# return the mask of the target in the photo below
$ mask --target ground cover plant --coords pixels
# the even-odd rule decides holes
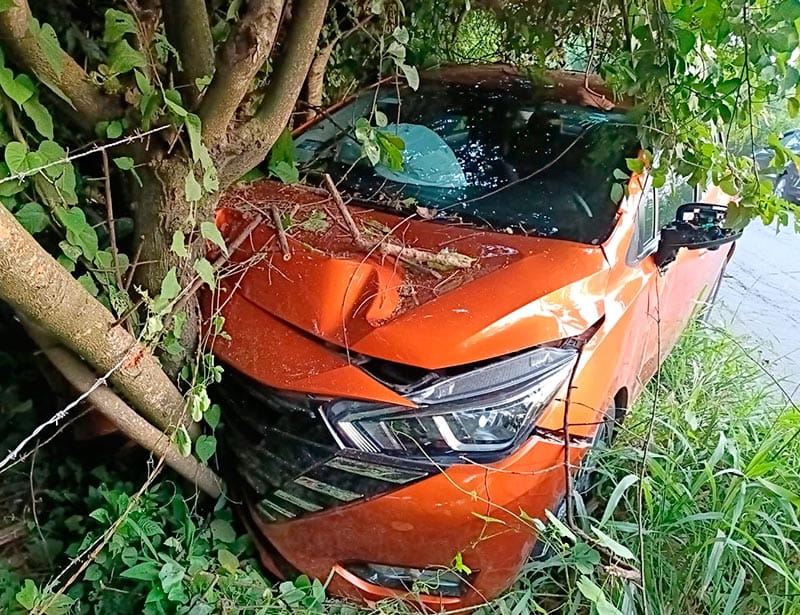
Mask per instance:
[[[543,527],[546,554],[531,560],[514,588],[501,598],[480,608],[481,615],[539,613],[714,614],[796,613],[800,603],[800,523],[796,514],[800,503],[800,440],[800,415],[765,373],[756,355],[722,330],[698,326],[689,331],[632,411],[614,447],[602,451],[595,461],[599,483],[595,495],[577,504],[574,530],[557,520]],[[325,579],[279,582],[265,578],[255,560],[255,552],[224,499],[210,508],[170,479],[158,479],[145,491],[136,488],[143,477],[102,466],[87,471],[85,458],[64,463],[48,457],[44,448],[32,473],[41,501],[38,508],[51,510],[47,522],[37,523],[29,512],[24,516],[27,539],[4,552],[0,593],[11,612],[76,613],[356,613],[409,613],[414,611],[396,600],[358,608],[325,597]],[[115,529],[99,552],[91,549],[109,528]],[[54,591],[73,573],[77,576],[63,594]],[[653,430],[643,471],[644,443],[652,422]],[[578,529],[598,540],[583,541]]]

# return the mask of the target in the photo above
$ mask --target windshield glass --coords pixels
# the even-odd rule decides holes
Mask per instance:
[[[545,100],[535,89],[497,91],[479,87],[439,84],[422,86],[419,91],[381,92],[377,97],[377,108],[391,120],[381,131],[401,138],[404,144],[402,169],[392,169],[381,163],[374,166],[362,156],[361,144],[355,139],[355,121],[370,114],[375,94],[371,91],[316,124],[296,139],[299,161],[306,172],[329,172],[345,191],[364,199],[375,200],[378,195],[390,195],[389,203],[409,202],[435,209],[437,216],[457,216],[489,227],[592,244],[602,242],[612,231],[618,206],[610,198],[615,169],[626,170],[625,158],[638,155],[636,132],[623,114]]]

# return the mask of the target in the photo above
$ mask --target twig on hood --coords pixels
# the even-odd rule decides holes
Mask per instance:
[[[361,242],[361,233],[343,199],[334,182],[329,174],[325,174],[324,179],[329,192],[330,192],[337,207],[344,220],[347,227],[357,244]]]
[[[287,235],[282,223],[279,209],[276,204],[270,204],[270,211],[281,251],[283,255],[283,260],[288,261],[293,257],[288,243]]]
[[[433,270],[466,269],[474,265],[475,259],[466,255],[449,251],[435,252],[410,247],[392,242],[388,233],[373,241],[365,239],[352,216],[330,175],[325,174],[325,183],[345,223],[353,238],[355,245],[360,249],[371,252],[377,249],[384,254],[403,260],[426,266]]]

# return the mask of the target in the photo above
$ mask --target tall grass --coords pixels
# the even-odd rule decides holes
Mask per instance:
[[[553,553],[547,560],[532,561],[512,592],[483,610],[490,612],[520,614],[536,608],[551,613],[574,613],[678,615],[800,614],[800,523],[797,512],[800,504],[800,416],[738,342],[717,331],[702,330],[699,325],[688,332],[633,409],[615,446],[601,453],[598,460],[599,486],[592,501],[578,504],[577,524],[586,536],[576,541],[565,539],[566,529],[553,522],[544,533]],[[644,481],[639,481],[645,435],[652,419],[653,437],[645,462]],[[643,571],[643,580],[632,578],[636,571]]]

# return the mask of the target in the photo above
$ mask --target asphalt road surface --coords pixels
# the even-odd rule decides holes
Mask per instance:
[[[735,333],[747,338],[750,346],[758,348],[765,368],[779,380],[795,401],[800,401],[800,234],[796,234],[792,228],[785,228],[776,233],[775,227],[768,228],[756,221],[747,228],[727,269],[713,313],[712,321],[722,324]]]

